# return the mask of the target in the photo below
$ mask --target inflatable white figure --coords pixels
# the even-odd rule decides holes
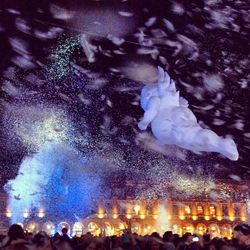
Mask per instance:
[[[165,71],[162,68],[158,67],[158,82],[156,83],[146,85],[142,90],[141,95],[141,106],[145,112],[143,119],[139,122],[138,126],[141,130],[145,130],[151,122],[151,128],[154,135],[160,144],[164,145],[169,144],[174,144],[180,147],[196,152],[204,151],[211,152],[218,152],[225,156],[231,160],[238,160],[238,153],[236,145],[232,139],[221,137],[209,129],[204,129],[199,125],[195,116],[192,111],[188,107],[188,101],[182,97],[180,97],[179,91],[176,91],[175,83]]]

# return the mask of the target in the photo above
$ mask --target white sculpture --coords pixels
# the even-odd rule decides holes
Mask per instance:
[[[192,111],[188,107],[188,101],[182,97],[180,97],[179,91],[176,91],[175,83],[165,71],[162,68],[158,67],[158,82],[156,83],[146,85],[142,90],[141,95],[141,106],[145,112],[142,120],[139,122],[138,126],[141,130],[145,130],[151,122],[151,128],[154,135],[160,144],[164,145],[169,144],[174,144],[180,147],[196,152],[204,151],[211,152],[218,152],[225,156],[231,160],[238,160],[239,156],[235,142],[230,138],[224,138],[219,136],[211,130],[202,128],[198,123],[196,118]]]

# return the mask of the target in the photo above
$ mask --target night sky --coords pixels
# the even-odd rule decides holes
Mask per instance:
[[[0,99],[1,124],[0,135],[0,166],[1,186],[10,178],[15,178],[21,163],[25,156],[35,154],[46,139],[54,141],[54,137],[45,139],[32,130],[32,126],[38,121],[55,116],[55,120],[67,128],[67,136],[59,138],[98,163],[102,161],[107,165],[104,178],[118,178],[122,176],[129,179],[138,176],[145,180],[149,176],[156,180],[159,173],[167,172],[172,177],[176,175],[218,178],[239,182],[250,178],[250,116],[249,99],[250,95],[249,78],[249,31],[250,23],[247,1],[214,0],[194,1],[136,1],[47,1],[43,0],[2,1],[0,9]],[[204,153],[199,155],[174,147],[157,148],[149,128],[145,134],[138,130],[137,124],[143,114],[139,104],[140,92],[144,84],[154,80],[157,65],[163,67],[175,81],[180,93],[189,101],[190,107],[202,125],[211,129],[221,136],[231,136],[237,144],[240,157],[238,161],[233,162],[215,153]],[[91,49],[89,61],[81,42],[83,34],[87,37]],[[55,128],[59,134],[62,128]]]

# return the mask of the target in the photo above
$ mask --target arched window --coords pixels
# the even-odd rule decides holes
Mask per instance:
[[[81,237],[83,233],[84,227],[84,226],[81,222],[78,222],[74,223],[72,231],[72,236],[74,236]]]
[[[229,239],[231,239],[232,235],[232,227],[228,224],[226,224],[222,226],[221,229],[221,236],[224,238],[225,237]]]
[[[189,233],[193,234],[194,230],[194,228],[192,224],[188,223],[184,225],[183,228],[183,234],[188,233]]]
[[[133,233],[135,233],[140,235],[141,233],[141,225],[138,223],[133,223],[131,227],[132,234]]]
[[[95,236],[99,236],[101,232],[101,230],[99,226],[95,223],[94,222],[90,222],[88,225],[88,230],[91,234]]]
[[[185,213],[185,215],[190,215],[191,214],[191,210],[189,205],[185,205],[184,209]]]
[[[42,231],[44,231],[50,236],[52,236],[55,232],[55,227],[53,223],[49,221],[49,222],[44,223],[42,227]]]
[[[197,205],[197,209],[196,209],[197,211],[197,215],[203,215],[203,206],[201,205]]]
[[[181,226],[180,226],[176,224],[175,223],[172,227],[172,230],[173,234],[177,234],[182,235],[182,230]]]
[[[210,205],[209,208],[209,212],[210,216],[215,216],[216,214],[216,207],[214,205]]]
[[[203,235],[207,230],[207,228],[205,224],[199,223],[198,223],[196,227],[196,230],[198,234]]]
[[[39,232],[39,227],[38,223],[34,222],[35,221],[31,221],[27,224],[26,229],[27,231],[33,234],[35,234]]]
[[[228,205],[227,204],[223,204],[222,207],[223,216],[228,216]]]
[[[71,228],[69,224],[70,223],[64,222],[62,222],[58,224],[57,230],[60,234],[63,228],[67,228],[68,230],[68,235],[72,234],[71,233]]]
[[[112,227],[112,226],[109,222],[105,222],[104,224],[105,228],[105,236],[110,236],[114,235],[114,227]]]
[[[143,230],[143,235],[146,235],[151,234],[152,230],[152,229],[151,225],[147,224],[145,224]]]
[[[209,232],[212,238],[217,237],[221,236],[220,235],[220,230],[217,224],[211,224],[209,227]]]

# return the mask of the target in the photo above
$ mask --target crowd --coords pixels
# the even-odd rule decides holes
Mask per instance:
[[[130,233],[129,231],[124,231],[122,236],[101,237],[103,236],[95,237],[88,233],[79,237],[70,238],[67,233],[67,228],[63,228],[61,234],[57,233],[52,237],[50,237],[43,231],[33,235],[30,233],[25,233],[20,225],[14,224],[9,228],[7,237],[1,237],[0,248],[2,250],[71,250],[250,250],[250,226],[246,224],[236,226],[233,231],[232,239],[222,238],[215,238],[211,239],[209,234],[204,234],[203,236],[197,235],[193,235],[190,233],[185,233],[182,237],[169,231],[165,232],[162,237],[156,232],[150,235],[142,236]]]

